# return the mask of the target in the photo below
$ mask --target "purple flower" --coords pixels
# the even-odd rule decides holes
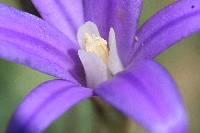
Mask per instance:
[[[131,119],[136,121],[148,131],[155,133],[187,133],[187,117],[182,100],[177,90],[175,83],[167,71],[159,64],[153,60],[153,58],[180,40],[200,30],[200,0],[180,0],[163,9],[152,17],[139,29],[137,24],[141,9],[142,0],[56,0],[32,0],[44,20],[32,15],[1,4],[0,7],[0,57],[4,59],[25,65],[31,68],[56,77],[57,79],[43,83],[32,91],[22,102],[14,114],[9,124],[7,131],[9,133],[36,133],[44,131],[53,121],[74,105],[81,101],[94,96],[98,96],[103,100],[107,102]]]

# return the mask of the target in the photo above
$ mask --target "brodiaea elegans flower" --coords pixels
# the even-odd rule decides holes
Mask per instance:
[[[162,66],[152,59],[178,41],[200,30],[200,0],[180,0],[163,9],[152,17],[138,30],[137,25],[138,19],[140,15],[142,0],[43,0],[32,0],[44,20],[30,14],[22,12],[2,4],[0,6],[0,57],[7,60],[26,65],[31,68],[56,77],[57,79],[43,83],[32,91],[22,102],[14,114],[9,124],[7,131],[9,133],[37,133],[43,131],[56,119],[75,104],[94,95],[99,97],[110,104],[131,119],[136,121],[148,131],[156,133],[183,133],[187,132],[187,116],[176,86],[169,74]]]

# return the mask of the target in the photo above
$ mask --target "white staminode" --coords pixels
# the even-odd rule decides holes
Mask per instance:
[[[77,35],[79,44],[81,49],[78,52],[79,57],[83,65],[85,71],[88,88],[89,87],[95,88],[97,85],[107,80],[117,73],[123,70],[123,67],[119,58],[117,51],[115,36],[115,32],[112,28],[110,29],[109,38],[109,42],[110,50],[108,50],[107,41],[100,37],[100,35],[97,27],[94,23],[90,22],[86,22],[84,25],[79,28],[78,33]]]
[[[115,33],[113,28],[111,28],[109,34],[109,45],[110,49],[109,52],[108,67],[112,73],[114,75],[119,72],[123,70],[123,66],[118,55],[117,47],[116,46],[116,42]]]

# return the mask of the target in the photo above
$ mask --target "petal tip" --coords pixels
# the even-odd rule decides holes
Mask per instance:
[[[183,111],[183,109],[180,110],[182,111],[177,111],[177,113],[172,116],[166,121],[162,123],[160,123],[155,126],[153,126],[153,128],[151,132],[154,133],[187,133],[188,131],[188,122],[187,113]]]

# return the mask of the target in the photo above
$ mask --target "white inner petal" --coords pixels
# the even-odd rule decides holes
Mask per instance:
[[[118,54],[116,43],[115,33],[113,28],[110,28],[109,37],[109,48],[110,46],[108,61],[108,67],[113,75],[114,75],[119,72],[123,70],[123,66],[119,57]]]
[[[110,50],[108,51],[107,41],[100,37],[100,35],[97,27],[94,23],[90,22],[86,22],[84,25],[79,28],[78,33],[77,35],[79,44],[81,49],[78,52],[79,57],[83,65],[85,71],[87,84],[88,87],[94,88],[99,84],[107,80],[117,73],[123,70],[123,66],[118,55],[116,44],[115,33],[113,29],[111,27],[109,34],[109,42]]]
[[[89,21],[87,22],[78,29],[77,38],[78,38],[78,42],[80,46],[81,49],[84,49],[84,37],[86,33],[91,34],[93,34],[97,36],[100,36],[98,29],[96,25],[97,24],[95,24],[92,22]]]
[[[96,86],[97,85],[105,81],[110,78],[110,74],[105,63],[104,64],[103,60],[93,53],[90,53],[83,50],[79,50],[78,53],[80,59],[84,67],[85,72],[86,76],[87,82],[88,87],[95,88]]]

